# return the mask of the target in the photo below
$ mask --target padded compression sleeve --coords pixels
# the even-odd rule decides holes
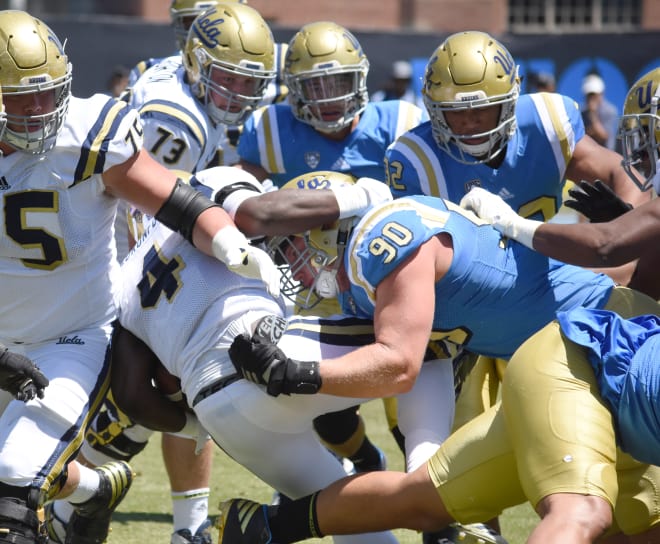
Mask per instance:
[[[192,244],[192,235],[195,223],[199,215],[208,208],[219,206],[184,182],[179,178],[176,179],[175,185],[167,200],[164,203],[155,216],[155,218],[169,228],[180,233],[183,236]]]

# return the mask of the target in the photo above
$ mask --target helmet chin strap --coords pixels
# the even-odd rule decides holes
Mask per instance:
[[[317,294],[322,298],[334,298],[340,293],[336,279],[337,273],[337,269],[333,267],[332,269],[324,269],[320,271],[315,281],[314,288]]]
[[[331,265],[331,266],[320,271],[317,277],[314,285],[314,289],[319,296],[323,298],[335,298],[340,294],[340,289],[337,280],[338,269],[342,265],[346,247],[356,217],[349,217],[339,221],[339,225],[337,233],[337,257]]]

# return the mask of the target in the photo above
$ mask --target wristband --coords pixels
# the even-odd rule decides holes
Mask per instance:
[[[517,218],[517,220],[510,225],[509,233],[504,233],[530,249],[534,249],[533,240],[535,232],[544,222],[522,218]]]
[[[290,359],[287,361],[285,378],[282,385],[282,393],[289,395],[292,394],[316,394],[322,385],[322,381],[319,370],[319,361],[298,361]]]
[[[329,187],[333,192],[339,208],[339,219],[360,215],[369,205],[369,200],[366,191],[357,185],[342,185],[338,187]]]
[[[222,204],[223,208],[231,218],[234,221],[236,213],[242,203],[251,198],[258,197],[261,193],[254,190],[246,189],[241,189],[232,193],[226,198]]]

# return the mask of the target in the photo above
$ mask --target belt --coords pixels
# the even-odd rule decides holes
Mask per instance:
[[[193,400],[192,405],[193,408],[200,402],[206,398],[219,391],[225,387],[241,379],[241,377],[238,373],[225,377],[221,378],[217,381],[213,382],[200,390],[197,394]]]

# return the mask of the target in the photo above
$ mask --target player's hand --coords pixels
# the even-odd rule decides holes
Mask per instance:
[[[244,235],[234,227],[224,227],[214,236],[212,244],[213,254],[220,260],[233,272],[245,277],[262,280],[265,284],[268,291],[272,296],[278,296],[280,291],[280,283],[281,273],[268,254],[259,248],[252,246]]]
[[[460,206],[473,212],[484,221],[491,224],[497,230],[505,236],[513,239],[528,247],[533,249],[533,239],[535,231],[542,223],[538,221],[526,219],[520,216],[500,197],[482,188],[474,187],[460,200]]]
[[[368,202],[368,209],[392,201],[393,199],[391,192],[387,184],[382,181],[375,179],[366,177],[362,177],[356,181],[355,186],[358,187],[364,191]]]
[[[632,209],[632,205],[623,201],[612,189],[600,180],[596,180],[593,184],[581,180],[574,188],[569,189],[568,193],[572,200],[565,200],[566,206],[577,211],[586,217],[593,223],[607,222],[623,214]]]
[[[32,361],[23,355],[9,351],[7,347],[0,343],[0,388],[11,393],[16,399],[26,402],[37,397],[44,398],[44,389],[48,386],[49,381]]]
[[[512,220],[519,217],[517,213],[499,196],[479,187],[474,187],[460,200],[460,207],[471,211],[484,221],[491,224],[498,230],[506,235],[509,235],[503,230],[507,230]]]
[[[288,358],[275,344],[262,342],[245,334],[236,337],[229,350],[230,357],[239,374],[244,378],[257,384],[266,386],[267,393],[272,396],[277,396],[281,394],[312,394],[317,392],[321,385],[321,380],[318,368],[318,362],[306,362],[298,361]]]

